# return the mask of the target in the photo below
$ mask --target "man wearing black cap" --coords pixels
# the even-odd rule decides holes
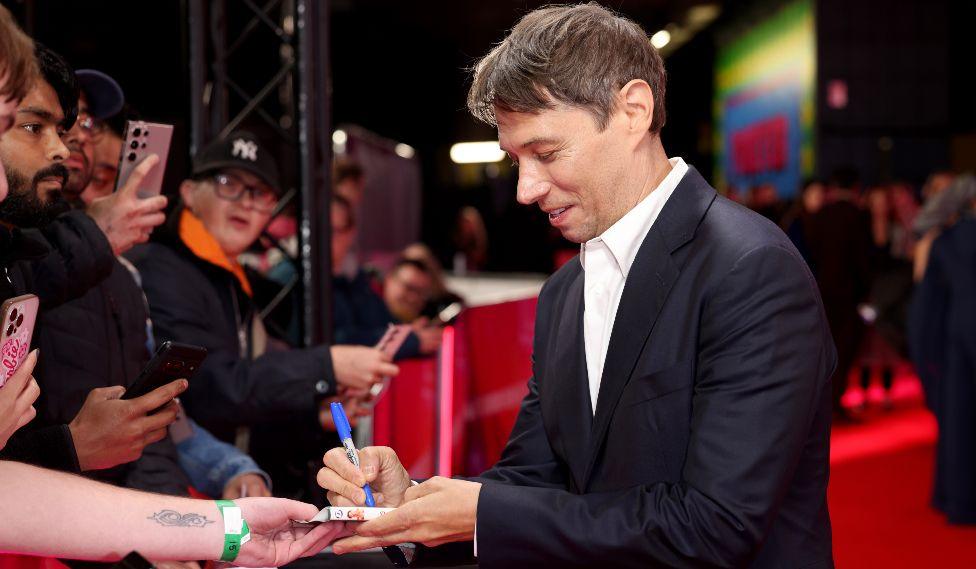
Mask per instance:
[[[105,133],[106,128],[104,120],[118,113],[124,105],[124,96],[120,86],[109,76],[99,71],[90,69],[82,69],[75,72],[80,89],[78,104],[78,117],[74,126],[62,138],[70,153],[64,165],[68,170],[68,179],[63,189],[63,194],[68,201],[77,204],[81,193],[91,180],[94,168],[95,145]]]
[[[252,295],[256,276],[246,272],[236,259],[254,243],[270,220],[278,200],[281,187],[274,159],[257,138],[247,132],[236,132],[205,147],[195,159],[191,178],[180,184],[181,205],[175,210],[159,241],[137,248],[128,255],[139,270],[149,303],[157,342],[173,340],[207,347],[208,355],[182,399],[188,414],[220,439],[241,443],[249,436],[250,453],[275,481],[276,494],[296,496],[307,489],[309,460],[317,461],[314,451],[321,428],[318,421],[318,405],[341,387],[363,391],[385,376],[395,375],[398,370],[376,349],[358,346],[320,346],[302,349],[276,349],[269,341]]]

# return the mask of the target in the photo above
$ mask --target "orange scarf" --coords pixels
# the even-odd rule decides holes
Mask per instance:
[[[253,296],[251,286],[241,265],[237,262],[227,258],[217,241],[207,230],[202,221],[188,209],[184,209],[181,214],[178,232],[181,239],[184,243],[195,255],[201,259],[226,270],[237,278],[242,288],[248,296]]]

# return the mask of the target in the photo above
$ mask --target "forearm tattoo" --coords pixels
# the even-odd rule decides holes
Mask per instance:
[[[181,514],[173,510],[161,510],[146,519],[151,519],[161,525],[171,527],[189,527],[202,528],[214,522],[199,514],[193,513]]]

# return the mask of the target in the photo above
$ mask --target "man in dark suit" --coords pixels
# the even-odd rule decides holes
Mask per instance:
[[[485,567],[521,567],[552,562],[553,566],[823,568],[833,566],[826,492],[829,468],[830,384],[835,355],[815,281],[787,237],[769,221],[723,198],[680,158],[667,158],[659,137],[664,121],[664,68],[640,26],[593,5],[546,8],[529,13],[477,67],[468,103],[475,115],[497,125],[500,142],[519,167],[518,200],[539,206],[568,239],[582,244],[581,254],[550,278],[540,295],[535,332],[533,378],[501,461],[480,477],[464,481],[435,478],[414,486],[391,448],[367,448],[361,453],[362,471],[352,467],[341,450],[328,451],[319,479],[335,504],[364,503],[362,484],[367,481],[394,512],[355,527],[358,535],[335,543],[337,553],[406,542],[445,547],[418,547],[416,561],[472,558]]]

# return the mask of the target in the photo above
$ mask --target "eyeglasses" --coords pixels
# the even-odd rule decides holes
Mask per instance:
[[[93,140],[99,139],[106,132],[106,124],[102,121],[91,116],[87,112],[79,112],[76,124]]]
[[[250,196],[251,208],[268,214],[274,210],[278,202],[278,197],[276,193],[266,186],[254,186],[245,184],[243,180],[231,174],[215,174],[213,179],[217,196],[226,200],[236,202],[241,200],[246,192]]]

